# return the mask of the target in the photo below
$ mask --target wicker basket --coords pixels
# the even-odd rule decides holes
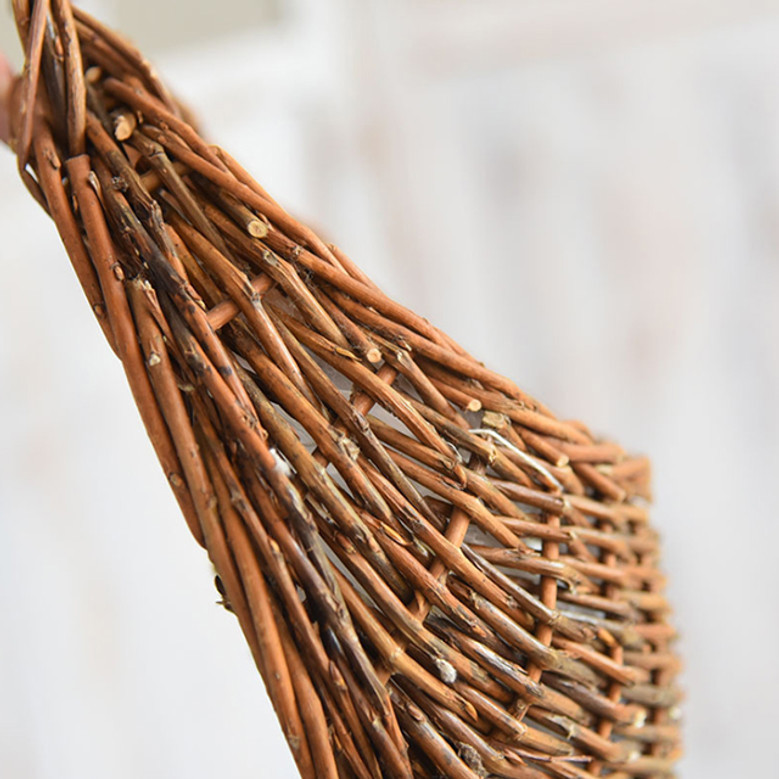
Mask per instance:
[[[24,183],[54,221],[97,320],[123,365],[144,423],[194,538],[206,549],[218,575],[217,585],[242,628],[303,777],[613,777],[668,777],[679,754],[677,670],[658,560],[658,538],[647,522],[649,463],[593,436],[583,424],[559,420],[509,380],[483,366],[429,322],[385,296],[343,253],[287,214],[226,152],[205,142],[144,58],[121,37],[63,0],[13,0],[17,24],[26,52],[26,67],[15,88],[13,143]]]

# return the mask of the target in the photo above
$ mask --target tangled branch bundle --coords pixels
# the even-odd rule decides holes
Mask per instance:
[[[390,299],[346,256],[287,214],[224,150],[206,143],[143,57],[121,37],[63,0],[13,0],[27,65],[16,89],[13,141],[23,181],[56,225],[97,320],[122,364],[147,430],[193,536],[210,554],[226,602],[238,619],[303,777],[512,777],[516,779],[670,776],[678,753],[676,669],[655,534],[647,522],[648,463],[594,437],[582,423],[561,421],[512,382],[485,367],[423,318]]]

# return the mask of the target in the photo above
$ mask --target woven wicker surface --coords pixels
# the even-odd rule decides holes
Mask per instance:
[[[676,670],[655,535],[647,523],[648,463],[596,438],[581,423],[561,421],[510,381],[480,364],[429,323],[384,295],[348,258],[290,217],[227,153],[206,143],[139,53],[117,36],[63,0],[13,4],[28,64],[16,91],[14,144],[24,182],[55,221],[83,288],[110,344],[122,362],[147,429],[194,537],[209,550],[226,603],[239,620],[303,777],[318,776],[668,776],[678,753]]]

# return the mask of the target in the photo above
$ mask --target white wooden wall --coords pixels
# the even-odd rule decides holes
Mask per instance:
[[[145,16],[166,3],[103,1],[90,6],[157,50],[163,71],[203,118],[211,136],[233,151],[277,197],[332,237],[390,292],[437,323],[563,415],[576,417],[655,458],[656,522],[666,538],[666,560],[686,657],[688,755],[680,773],[687,779],[779,776],[772,750],[777,724],[779,610],[773,589],[778,532],[779,410],[779,0],[277,0],[273,3],[219,2],[234,31],[209,40],[204,20],[165,37],[145,31]],[[0,774],[19,779],[166,777],[293,777],[290,761],[236,625],[217,605],[207,561],[189,538],[155,462],[119,369],[102,342],[52,229],[17,181],[10,153],[0,153]],[[11,45],[8,11],[0,21],[2,47]]]

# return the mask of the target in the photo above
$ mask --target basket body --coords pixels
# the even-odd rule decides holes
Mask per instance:
[[[13,4],[28,63],[16,91],[14,139],[22,179],[55,222],[97,320],[122,363],[147,431],[193,535],[209,554],[226,604],[239,621],[303,777],[669,777],[678,754],[676,661],[658,561],[658,538],[648,523],[649,463],[593,436],[582,423],[563,421],[504,377],[486,368],[430,323],[385,295],[349,258],[287,214],[226,152],[205,142],[143,57],[124,40],[63,0]]]

